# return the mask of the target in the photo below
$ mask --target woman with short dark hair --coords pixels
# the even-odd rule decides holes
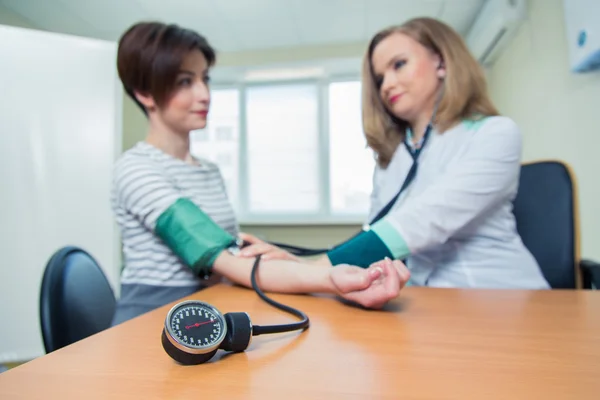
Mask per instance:
[[[149,130],[145,140],[124,153],[115,165],[112,204],[121,233],[124,258],[124,266],[121,279],[121,294],[113,324],[118,323],[191,294],[223,277],[249,287],[253,261],[231,255],[237,248],[238,225],[227,195],[218,165],[190,156],[189,131],[205,128],[210,105],[209,71],[216,61],[215,52],[204,37],[193,31],[176,26],[153,22],[134,24],[119,41],[117,65],[120,78],[127,93],[140,107],[149,120]],[[334,268],[305,264],[287,260],[263,261],[258,272],[258,282],[263,290],[290,293],[324,292],[337,294],[368,307],[379,307],[396,296],[408,277],[408,272],[402,263],[385,260],[365,269],[347,265]]]

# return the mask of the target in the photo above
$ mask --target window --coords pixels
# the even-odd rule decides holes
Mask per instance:
[[[336,82],[329,85],[329,135],[330,161],[329,165],[330,179],[329,189],[330,207],[332,214],[365,215],[369,209],[370,195],[372,188],[372,176],[375,163],[372,151],[366,148],[366,141],[362,129],[361,104],[361,89],[360,82]]]
[[[209,115],[206,129],[192,132],[191,149],[193,155],[218,163],[227,186],[228,193],[241,223],[363,223],[368,210],[374,164],[372,152],[366,148],[366,141],[362,132],[361,111],[361,90],[359,81],[329,82],[301,81],[272,84],[255,84],[247,86],[223,88],[213,88]]]
[[[194,156],[211,161],[219,165],[227,189],[228,195],[235,210],[239,208],[238,200],[239,196],[239,156],[239,141],[240,109],[239,104],[240,94],[238,89],[226,89],[211,91],[211,104],[206,129],[192,131],[190,138],[190,151]],[[223,140],[224,135],[229,135],[231,139]]]
[[[293,85],[249,87],[246,93],[247,144],[248,162],[248,213],[317,213],[319,209],[318,150],[319,146],[318,93],[315,84],[299,84]]]
[[[228,167],[232,164],[233,160],[233,153],[232,155],[230,151],[226,153],[222,153],[217,155],[215,160],[218,165],[222,168],[224,168]]]
[[[233,134],[233,127],[231,126],[217,126],[215,132],[216,130],[216,140],[219,141],[229,141],[233,140],[234,135]]]
[[[198,130],[193,132],[193,139],[192,143],[205,142],[209,141],[210,139],[210,134],[208,130],[204,129],[202,130]]]

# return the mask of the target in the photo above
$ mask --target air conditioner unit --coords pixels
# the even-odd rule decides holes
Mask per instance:
[[[514,36],[520,23],[526,18],[526,0],[487,0],[481,10],[466,37],[466,43],[472,53],[479,62],[485,66],[490,66],[498,57],[502,51]]]
[[[600,0],[565,0],[564,5],[566,32],[569,54],[569,64],[572,71],[580,73],[587,72],[600,69]]]

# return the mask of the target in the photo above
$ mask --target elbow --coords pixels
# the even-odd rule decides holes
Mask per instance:
[[[414,254],[443,246],[460,232],[478,223],[485,214],[482,212],[476,212],[470,207],[458,207],[443,213],[438,213],[435,218],[431,217],[414,218],[410,223],[406,220],[398,230],[405,241],[410,254]]]
[[[441,224],[436,224],[434,223],[430,229],[430,236],[427,238],[423,247],[421,250],[424,250],[441,246],[447,243],[455,234],[459,229],[459,227],[450,226]]]
[[[413,254],[428,250],[442,245],[448,241],[453,235],[453,230],[449,229],[447,225],[438,223],[435,221],[428,221],[426,224],[425,221],[413,221],[416,223],[409,225],[404,223],[402,227],[397,226],[397,230],[404,243],[407,254]]]

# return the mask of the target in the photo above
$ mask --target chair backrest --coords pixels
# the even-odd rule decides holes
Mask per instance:
[[[112,320],[116,305],[116,300],[112,289],[106,277],[95,259],[85,251],[78,247],[68,246],[57,250],[48,262],[43,276],[40,294],[40,317],[43,340],[46,352],[49,353],[108,328]]]
[[[578,254],[578,231],[576,209],[576,197],[574,181],[567,165],[556,160],[524,164],[521,169],[519,189],[514,204],[514,211],[518,231],[525,245],[536,259],[546,279],[552,288],[576,288],[576,266]]]

